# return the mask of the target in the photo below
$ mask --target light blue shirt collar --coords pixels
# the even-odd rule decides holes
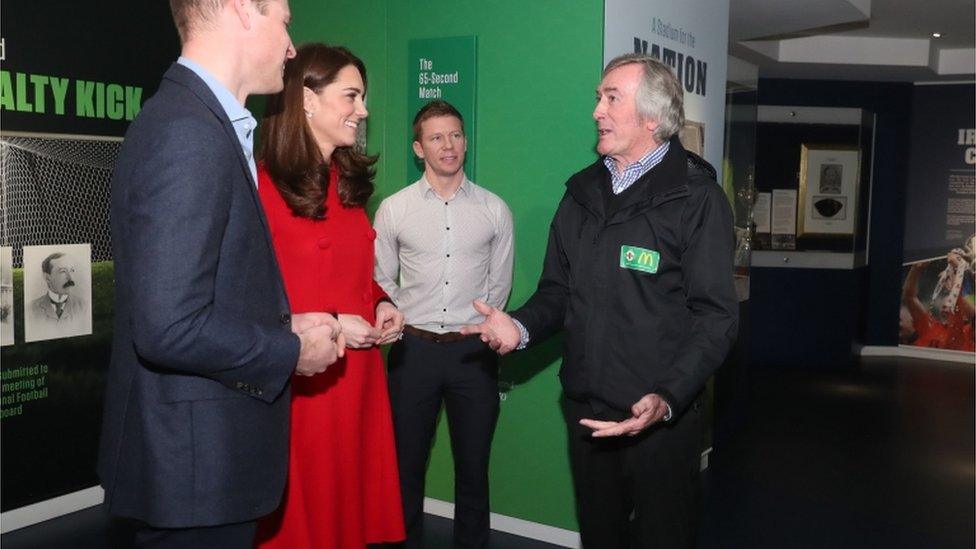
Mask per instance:
[[[181,55],[176,62],[192,71],[200,77],[215,96],[234,127],[236,133],[249,166],[255,185],[257,184],[257,172],[253,152],[254,132],[257,126],[257,122],[250,111],[243,106],[231,92],[208,71],[197,63]]]

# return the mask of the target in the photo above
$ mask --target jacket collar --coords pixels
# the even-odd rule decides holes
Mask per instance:
[[[200,102],[208,108],[220,122],[228,138],[232,143],[245,177],[245,181],[248,187],[248,191],[258,211],[258,216],[263,228],[263,232],[269,249],[274,249],[266,216],[258,195],[256,183],[253,179],[249,163],[245,157],[236,132],[225,110],[213,92],[201,77],[185,66],[174,62],[162,78],[187,89],[198,98]],[[273,252],[271,256],[277,267],[277,258]],[[283,285],[281,294],[285,295]]]
[[[164,79],[186,88],[198,98],[219,120],[225,132],[235,145],[234,149],[244,171],[251,190],[256,192],[256,183],[253,179],[249,162],[244,155],[244,151],[240,145],[238,136],[225,109],[221,104],[215,94],[201,77],[187,67],[178,63],[173,63],[164,75]],[[257,193],[252,191],[254,199],[258,200]]]
[[[668,152],[659,164],[650,170],[635,182],[633,192],[628,193],[625,202],[618,207],[615,219],[635,206],[641,204],[659,202],[673,195],[683,195],[681,191],[686,190],[687,178],[687,154],[676,135],[670,139],[670,147]],[[573,177],[567,184],[567,190],[577,202],[586,208],[602,215],[604,211],[601,185],[610,186],[611,175],[602,158],[583,170],[584,177]]]

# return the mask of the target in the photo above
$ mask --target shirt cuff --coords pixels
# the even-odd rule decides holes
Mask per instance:
[[[671,404],[666,403],[667,409],[667,411],[665,415],[662,420],[663,422],[667,422],[671,420],[672,418],[672,409],[670,405]]]
[[[512,317],[512,320],[518,329],[520,333],[520,341],[518,345],[514,350],[522,350],[526,348],[529,342],[530,338],[529,333],[523,324],[518,320]]]

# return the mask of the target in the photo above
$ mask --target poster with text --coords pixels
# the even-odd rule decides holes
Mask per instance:
[[[688,0],[681,2],[665,0],[606,0],[604,26],[604,65],[616,56],[628,53],[646,53],[660,60],[672,68],[683,87],[686,124],[679,136],[685,148],[701,154],[717,171],[717,181],[722,181],[725,97],[728,50],[727,45],[729,0]]]
[[[99,502],[88,500],[98,482],[95,469],[106,373],[111,349],[114,291],[114,274],[109,225],[109,190],[112,171],[125,131],[158,86],[164,72],[180,55],[179,41],[167,3],[108,0],[96,3],[41,1],[0,3],[2,28],[0,82],[0,157],[4,223],[0,226],[2,310],[7,311],[2,322],[0,433],[2,490],[0,500],[4,527],[20,522],[25,512],[7,513],[31,505],[30,516],[53,517]],[[85,496],[47,501],[84,491]]]
[[[909,169],[905,198],[905,221],[899,339],[901,344],[930,348],[974,352],[973,315],[973,274],[976,270],[976,134],[976,89],[970,84],[946,85],[916,85],[913,92]]]
[[[477,182],[475,170],[476,144],[476,84],[477,42],[474,36],[428,39],[414,39],[409,41],[408,52],[408,64],[407,117],[409,124],[407,139],[412,142],[414,138],[412,123],[414,117],[421,107],[434,100],[444,100],[454,106],[462,116],[467,145],[467,153],[464,165],[464,172],[470,180]],[[423,172],[423,162],[411,153],[407,162],[407,182],[417,181]]]

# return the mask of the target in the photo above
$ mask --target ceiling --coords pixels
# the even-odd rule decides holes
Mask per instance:
[[[976,0],[730,0],[730,53],[759,67],[759,76],[765,78],[792,78],[919,82],[952,81],[972,81],[976,72]],[[933,32],[941,32],[942,38],[933,38]]]

